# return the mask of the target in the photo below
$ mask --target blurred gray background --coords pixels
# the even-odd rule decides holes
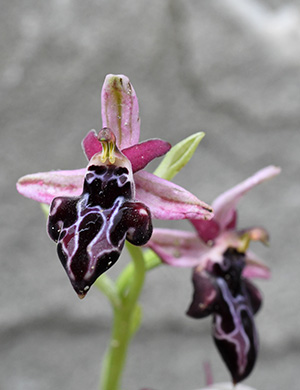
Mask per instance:
[[[0,390],[97,389],[100,363],[108,341],[111,312],[109,304],[95,287],[82,302],[77,298],[56,255],[55,245],[46,235],[44,217],[38,204],[19,195],[15,189],[15,181],[24,174],[46,170],[79,168],[87,165],[79,143],[91,128],[100,129],[100,89],[107,73],[123,73],[129,77],[139,97],[141,120],[141,140],[160,136],[173,144],[196,131],[205,131],[206,135],[191,162],[174,180],[209,203],[219,194],[269,164],[281,165],[283,174],[251,191],[240,203],[239,227],[263,225],[270,231],[271,245],[268,249],[256,244],[252,248],[272,267],[273,275],[271,281],[257,282],[265,297],[263,310],[256,316],[262,345],[256,368],[245,383],[261,390],[299,390],[300,338],[299,228],[300,184],[299,178],[300,106],[300,0],[294,0],[151,0],[96,1],[62,0],[35,1],[1,0],[0,17],[0,57],[1,215]],[[191,299],[190,270],[163,267],[148,274],[143,296],[144,322],[131,348],[123,385],[124,390],[137,390],[147,386],[157,390],[192,390],[205,385],[203,362],[210,361],[215,381],[229,381],[229,375],[216,351],[210,336],[211,318],[199,322],[183,315]],[[114,278],[128,260],[126,252],[109,274]],[[187,221],[172,226],[190,229]],[[164,223],[155,221],[156,226],[171,226]]]

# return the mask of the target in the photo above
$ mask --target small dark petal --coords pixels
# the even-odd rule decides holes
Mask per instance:
[[[210,276],[208,272],[204,271],[199,272],[196,268],[193,273],[192,282],[193,280],[194,290],[192,302],[186,313],[189,316],[195,318],[203,318],[213,313],[218,300],[219,293],[213,277]]]

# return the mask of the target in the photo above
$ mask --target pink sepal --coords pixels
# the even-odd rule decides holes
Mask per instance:
[[[270,279],[271,275],[271,273],[270,268],[251,251],[247,249],[246,256],[246,266],[243,271],[243,276],[250,279],[255,278],[266,279]]]
[[[83,182],[86,169],[84,169],[43,172],[27,175],[20,178],[16,185],[18,192],[25,196],[41,203],[50,204],[55,196],[79,196],[82,192]]]
[[[281,170],[280,168],[273,166],[268,166],[258,171],[254,175],[222,194],[213,202],[212,206],[215,214],[214,219],[220,226],[221,230],[225,229],[226,226],[232,222],[236,208],[238,202],[243,195],[255,186],[261,183],[266,180],[271,178],[279,174]]]
[[[195,233],[178,230],[155,228],[153,231],[151,239],[147,244],[166,264],[177,267],[194,267],[200,264],[199,263],[201,258],[201,253],[208,251],[207,250],[206,246],[201,242]]]
[[[146,204],[150,208],[154,218],[168,220],[205,218],[209,220],[213,216],[211,207],[203,202],[183,188],[169,181],[165,180],[145,171],[139,171],[134,175],[136,187],[136,198]]]
[[[140,129],[139,108],[136,94],[128,78],[123,75],[114,75],[110,74],[106,76],[102,90],[101,99],[102,127],[109,127],[114,133],[117,140],[117,145],[120,150],[127,148],[138,143],[140,134]]]

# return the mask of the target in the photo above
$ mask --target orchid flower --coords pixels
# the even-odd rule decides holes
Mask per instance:
[[[135,245],[144,245],[150,238],[152,231],[151,217],[162,219],[211,218],[212,208],[184,189],[175,184],[142,170],[150,161],[167,153],[171,146],[166,141],[154,139],[139,143],[140,125],[138,101],[134,90],[126,75],[107,75],[101,93],[102,109],[102,121],[103,129],[97,134],[94,129],[89,132],[82,142],[83,149],[89,162],[87,168],[65,171],[55,171],[32,174],[22,177],[17,184],[17,190],[23,195],[42,203],[51,204],[48,222],[48,234],[57,244],[58,255],[78,296],[82,299],[96,279],[114,264],[119,257],[126,239]]]
[[[258,184],[278,174],[280,169],[271,165],[259,171],[251,177],[219,196],[212,204],[214,211],[214,216],[210,221],[190,220],[196,229],[196,233],[166,229],[154,229],[152,237],[147,245],[167,264],[179,267],[194,267],[193,276],[194,295],[190,306],[186,314],[197,319],[213,314],[213,337],[217,347],[231,374],[234,383],[239,382],[249,375],[256,361],[258,345],[258,337],[253,317],[260,308],[262,299],[260,292],[247,278],[252,277],[268,278],[270,274],[268,267],[261,262],[248,248],[251,240],[268,243],[268,235],[265,229],[259,227],[237,230],[237,204],[242,195]]]

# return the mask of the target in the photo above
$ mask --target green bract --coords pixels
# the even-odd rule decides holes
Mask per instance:
[[[205,135],[205,132],[198,132],[186,138],[175,145],[171,149],[166,155],[163,160],[157,168],[154,173],[155,175],[167,180],[171,180],[189,161],[193,155],[197,147],[202,139]]]

